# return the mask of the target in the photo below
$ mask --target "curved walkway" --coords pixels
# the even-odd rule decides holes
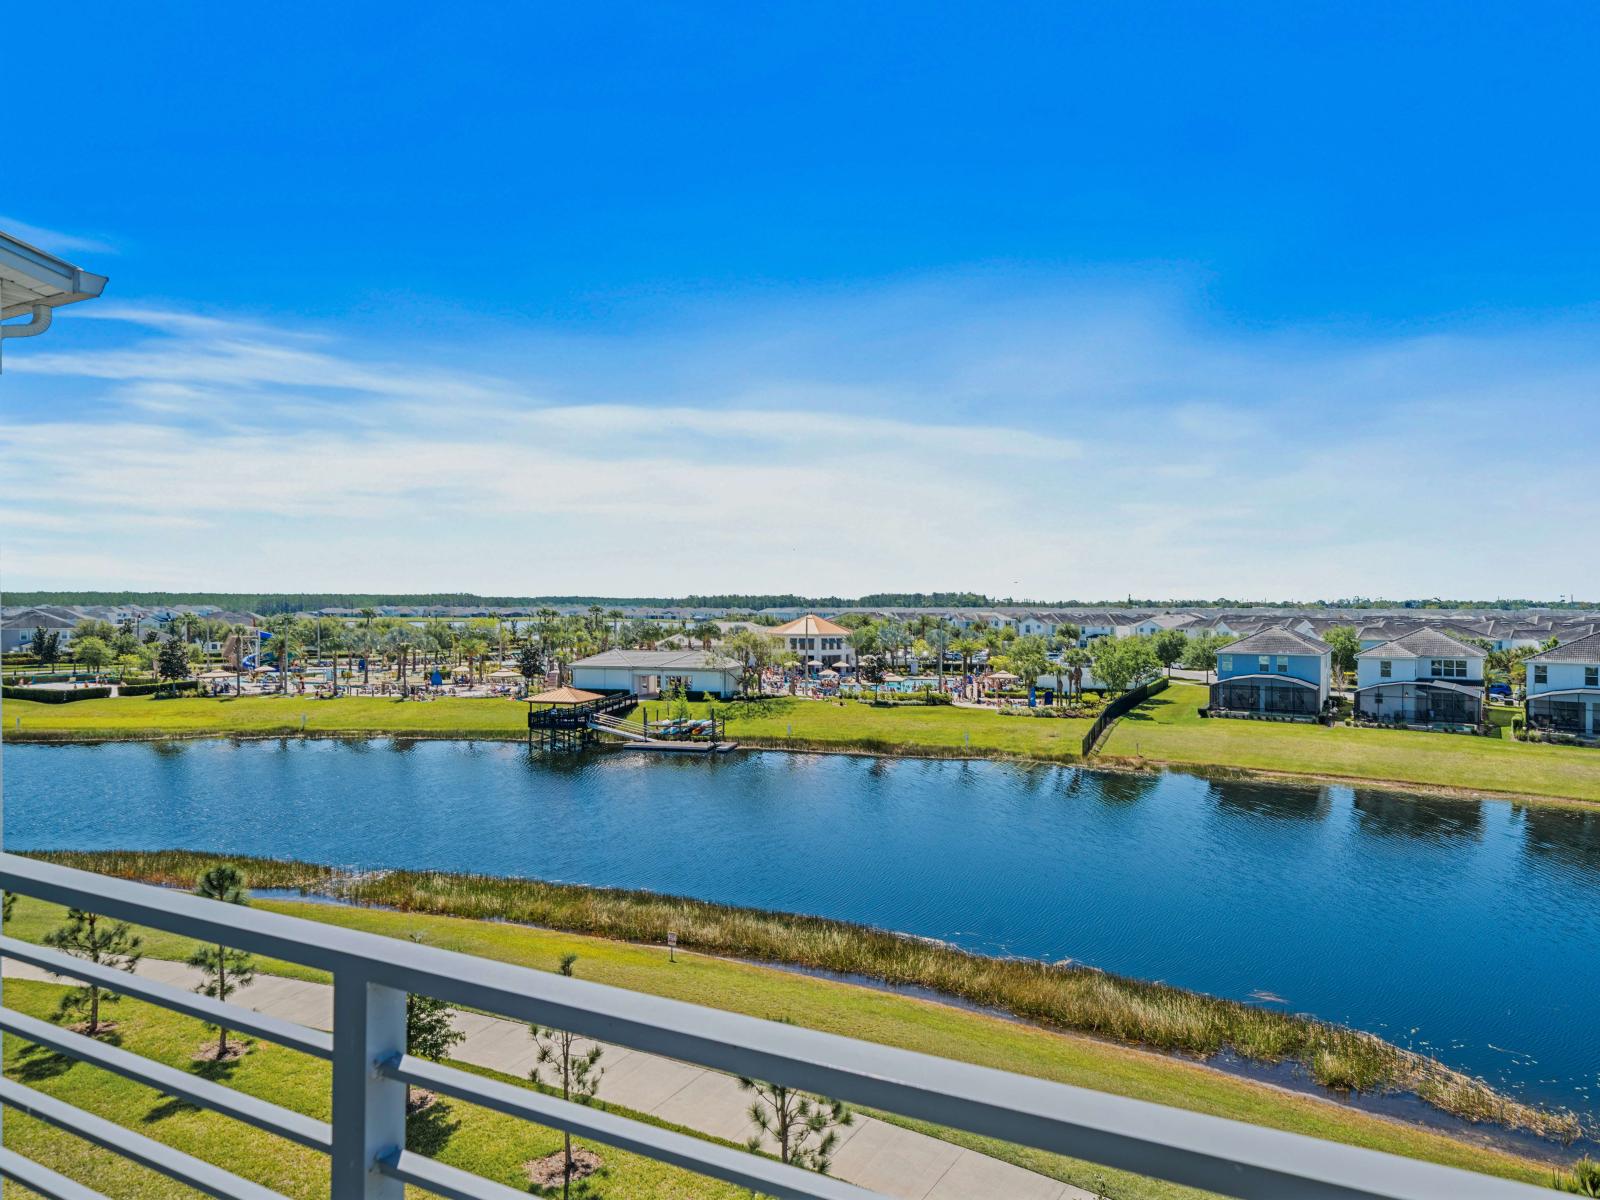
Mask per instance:
[[[830,1174],[883,1195],[910,1200],[1094,1200],[1092,1193],[899,1126],[859,1114],[852,1126],[841,1130]],[[748,1115],[750,1100],[732,1077],[709,1069],[612,1045],[604,1045],[600,1100],[742,1145],[754,1130]],[[526,1078],[534,1063],[537,1050],[525,1024],[471,1012],[456,1012],[453,1024],[466,1035],[451,1054],[456,1060]],[[324,1031],[332,1026],[332,989],[329,985],[258,974],[254,982],[230,999],[232,1003]],[[182,963],[147,958],[139,964],[139,975],[191,989],[199,980],[198,971]],[[8,960],[3,963],[4,977],[49,982],[66,982],[38,968]]]

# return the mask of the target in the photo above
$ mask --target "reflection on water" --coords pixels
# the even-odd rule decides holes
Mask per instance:
[[[1286,788],[1278,784],[1255,781],[1223,781],[1207,780],[1210,798],[1220,810],[1240,814],[1291,820],[1320,820],[1326,817],[1330,806],[1331,789],[1321,786],[1292,787]]]
[[[1518,805],[1516,810],[1523,820],[1526,848],[1530,854],[1549,857],[1591,874],[1600,871],[1600,812],[1572,810],[1562,808]]]
[[[1433,839],[1475,837],[1482,831],[1484,802],[1467,798],[1445,797],[1436,798],[1409,793],[1391,792],[1357,788],[1353,794],[1354,804],[1360,818],[1362,832],[1378,835]]]
[[[1586,1108],[1600,1081],[1600,1005],[1591,981],[1600,933],[1600,815],[1362,789],[989,763],[784,754],[655,757],[627,752],[531,758],[516,743],[281,741],[5,747],[8,847],[174,847],[293,857],[348,866],[469,870],[630,887],[859,921],[948,941],[980,952],[1064,959],[1245,1000],[1270,996],[1287,1008],[1357,1025],[1543,1099]]]
[[[1099,772],[1073,771],[1074,779],[1071,789],[1080,794],[1087,793],[1100,803],[1111,805],[1131,806],[1154,794],[1160,784],[1161,776],[1142,772]]]

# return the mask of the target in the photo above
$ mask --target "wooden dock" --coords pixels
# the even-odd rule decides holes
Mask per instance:
[[[738,743],[723,741],[671,741],[651,739],[626,740],[621,748],[651,752],[701,754],[726,753],[738,748]]]

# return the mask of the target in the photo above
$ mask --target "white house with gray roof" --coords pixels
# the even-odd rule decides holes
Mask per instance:
[[[1525,707],[1525,720],[1529,728],[1546,730],[1586,739],[1600,739],[1600,631],[1567,642],[1528,658],[1525,663],[1527,674]]]
[[[653,651],[616,649],[603,652],[574,662],[571,668],[572,687],[596,693],[630,691],[643,698],[653,698],[680,687],[687,692],[729,697],[738,693],[743,672],[742,665],[734,659],[716,653],[697,650]]]
[[[1424,627],[1361,651],[1357,656],[1357,683],[1355,709],[1358,720],[1413,726],[1482,726],[1486,652],[1437,629]]]
[[[1331,647],[1319,639],[1283,626],[1275,625],[1222,648],[1218,654],[1216,681],[1210,688],[1209,712],[1215,716],[1271,716],[1315,720],[1325,707],[1329,696],[1331,673]]]

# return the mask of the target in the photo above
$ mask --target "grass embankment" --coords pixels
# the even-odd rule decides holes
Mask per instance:
[[[526,704],[505,699],[446,698],[423,702],[379,697],[346,697],[324,700],[308,697],[162,698],[141,695],[57,704],[12,700],[5,704],[6,740],[23,741],[136,739],[237,734],[258,736],[311,734],[513,739],[526,737]]]
[[[14,1037],[6,1038],[5,1071],[14,1080],[298,1200],[319,1200],[327,1195],[328,1163],[326,1156]],[[317,1059],[260,1041],[238,1061],[219,1065],[194,1062],[195,1051],[215,1038],[201,1022],[126,998],[107,1010],[117,1026],[107,1039],[122,1048],[180,1070],[191,1071],[321,1121],[330,1119],[330,1065]],[[561,1134],[456,1100],[442,1099],[408,1120],[409,1148],[522,1191],[529,1189],[523,1164],[559,1151]],[[4,1145],[109,1197],[190,1197],[196,1194],[164,1177],[14,1109],[6,1114]],[[747,1198],[747,1191],[619,1150],[604,1149],[602,1173],[574,1187],[577,1197],[622,1196],[667,1200]],[[6,984],[6,1006],[41,1019],[53,1017],[63,988],[49,984],[11,981]],[[458,1064],[480,1075],[527,1087],[525,1080]]]
[[[772,697],[717,706],[727,718],[727,736],[747,746],[788,749],[845,750],[887,755],[999,758],[1071,762],[1080,761],[1082,741],[1093,721],[1085,719],[1001,716],[994,712],[948,705],[909,704],[878,707],[856,701],[834,702],[784,697]],[[706,704],[691,705],[695,716],[704,716]]]
[[[505,878],[404,871],[348,877],[322,866],[270,860],[237,860],[256,887],[299,888],[398,912],[302,905],[295,911],[315,919],[400,934],[417,914],[514,923],[659,946],[671,930],[685,949],[865,976],[894,984],[919,986],[1061,1030],[1164,1051],[1205,1057],[1227,1048],[1247,1059],[1266,1062],[1298,1061],[1319,1083],[1352,1090],[1409,1092],[1453,1115],[1561,1138],[1580,1133],[1575,1117],[1527,1106],[1435,1061],[1355,1030],[1085,968],[985,956],[848,923],[636,892]],[[173,852],[63,852],[42,857],[97,873],[188,886],[214,856]],[[791,1015],[770,1009],[773,992],[815,983],[766,972],[717,976],[716,985],[679,998],[774,1017]],[[491,932],[508,926],[470,924],[452,929],[457,949],[500,959],[516,948]],[[653,969],[613,983],[656,992],[680,976]],[[915,1035],[875,1039],[959,1057],[970,1057]],[[1109,1061],[1087,1085],[1131,1094]],[[849,990],[857,1005],[886,1004],[903,1015],[904,998]],[[842,1018],[835,1031],[872,1038],[859,1015]],[[1003,1064],[1009,1069],[1039,1074],[1021,1058]],[[1183,1104],[1184,1088],[1174,1094],[1145,1097]],[[971,1061],[991,1061],[974,1043]],[[803,1008],[792,1019],[816,1024]],[[945,1012],[938,1023],[970,1015]],[[991,1021],[984,1038],[997,1036]]]
[[[5,738],[16,741],[69,741],[229,735],[265,736],[280,735],[401,736],[514,740],[526,736],[526,705],[503,699],[443,699],[421,702],[367,696],[321,700],[310,697],[177,698],[121,697],[64,704],[7,701]],[[1089,720],[997,716],[992,712],[946,706],[904,705],[886,707],[780,697],[718,705],[728,719],[728,734],[748,745],[942,757],[1006,757],[1054,761],[1077,761]],[[667,713],[665,703],[648,702],[651,718]],[[695,704],[694,715],[703,716],[707,705]]]
[[[1200,718],[1197,711],[1207,703],[1207,689],[1197,684],[1176,683],[1119,720],[1101,747],[1098,757],[1392,782],[1521,795],[1600,801],[1600,752],[1591,749],[1518,742],[1502,737],[1245,720]]]

